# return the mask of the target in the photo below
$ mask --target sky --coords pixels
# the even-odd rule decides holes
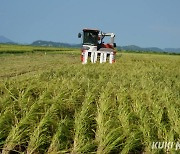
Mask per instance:
[[[31,43],[37,40],[42,40],[60,42],[76,44],[81,42],[76,35],[84,28],[95,28],[105,32],[112,32],[116,34],[115,40],[118,46],[135,45],[142,47],[152,47],[167,48],[169,47],[180,48],[180,0],[50,0],[0,0],[0,34],[18,43]]]

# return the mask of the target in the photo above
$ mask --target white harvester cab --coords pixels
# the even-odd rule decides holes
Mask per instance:
[[[89,61],[93,63],[99,62],[102,63],[106,62],[113,63],[115,62],[115,57],[116,53],[115,49],[116,45],[114,42],[115,35],[112,33],[103,33],[98,30],[94,29],[83,29],[83,33],[79,33],[78,36],[80,39],[82,36],[82,43],[81,54],[81,58],[82,64],[86,64]],[[108,36],[110,37],[110,42],[106,44],[104,44],[103,39]],[[89,59],[87,58],[90,57]]]

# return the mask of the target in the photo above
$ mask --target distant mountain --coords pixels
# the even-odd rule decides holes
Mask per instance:
[[[52,47],[50,46],[55,47],[80,47],[80,44],[76,44],[62,43],[58,42],[46,41],[38,40],[34,42],[30,45],[37,46],[47,46]]]
[[[152,47],[144,48],[137,46],[133,45],[129,45],[127,46],[119,46],[118,48],[121,50],[134,51],[146,51],[159,52],[163,52],[165,51],[159,48],[155,47]]]
[[[177,53],[179,54],[180,52],[180,48],[168,48],[162,49],[155,47],[150,47],[144,48],[134,45],[130,45],[126,46],[117,46],[118,51],[119,50],[132,51],[142,52],[146,51],[147,52],[162,52],[173,53]],[[29,45],[38,46],[42,46],[57,47],[75,47],[79,48],[82,46],[79,44],[74,44],[64,43],[58,42],[48,41],[38,40]]]
[[[164,51],[168,52],[179,53],[180,53],[180,48],[165,48]]]
[[[129,45],[125,46],[117,46],[117,49],[120,50],[130,51],[145,52],[143,51],[150,52],[160,52],[175,53],[180,54],[180,48],[166,48],[162,49],[155,47],[150,47],[144,48],[134,45]],[[58,47],[69,47],[80,48],[81,46],[81,44],[73,44],[57,42],[49,41],[38,40],[28,45],[37,46],[41,46]],[[4,36],[0,36],[0,43],[11,44],[18,44],[9,39]]]
[[[3,36],[0,36],[0,43],[13,43],[13,41]]]
[[[141,48],[145,51],[153,51],[156,52],[154,51],[159,52],[164,52],[164,50],[156,47],[150,47],[146,48]]]
[[[126,46],[122,46],[116,47],[122,50],[123,50],[133,51],[131,50],[136,51],[142,50],[142,48],[138,46],[133,45],[130,45]]]

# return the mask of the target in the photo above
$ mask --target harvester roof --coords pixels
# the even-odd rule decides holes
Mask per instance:
[[[91,31],[98,32],[99,34],[99,30],[97,29],[92,29],[86,28],[82,30],[85,31]]]

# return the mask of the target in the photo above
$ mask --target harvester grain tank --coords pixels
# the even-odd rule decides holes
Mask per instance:
[[[90,62],[94,63],[98,62],[103,63],[109,61],[109,63],[114,63],[115,61],[116,50],[115,49],[116,45],[114,42],[115,34],[113,33],[103,33],[96,29],[89,29],[85,28],[87,29],[83,29],[83,32],[78,34],[79,39],[80,38],[82,37],[82,43],[81,54],[81,58],[82,64],[85,64],[89,62],[88,57],[90,57]],[[110,42],[105,44],[103,41],[105,37],[110,37]]]

